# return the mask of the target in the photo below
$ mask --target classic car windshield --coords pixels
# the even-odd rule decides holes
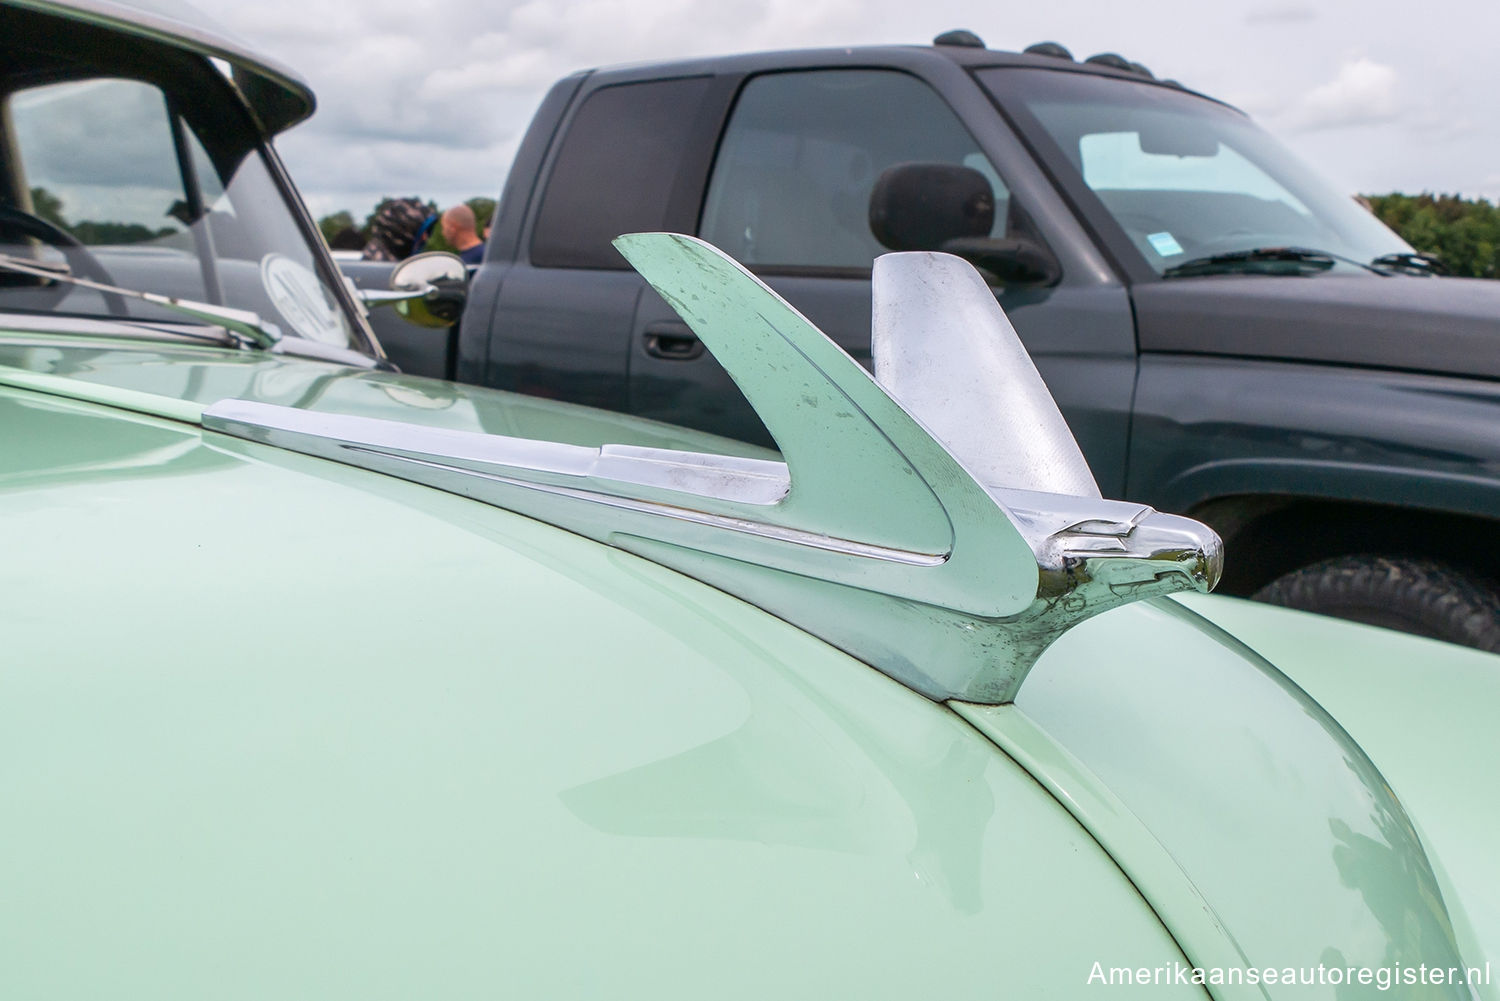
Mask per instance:
[[[0,208],[0,253],[69,269],[74,276],[121,287],[252,311],[285,334],[340,347],[355,346],[355,326],[331,291],[250,130],[225,128],[218,121],[195,129],[194,120],[209,122],[202,91],[183,101],[152,83],[117,76],[52,82],[10,91],[3,105],[9,128],[7,185]],[[7,273],[0,276],[0,309],[112,317],[180,327],[191,321],[153,305],[89,289]]]
[[[1032,129],[1056,145],[1061,157],[1158,274],[1208,256],[1284,247],[1316,250],[1337,259],[1337,268],[1350,271],[1385,255],[1411,252],[1411,248],[1367,211],[1295,158],[1286,148],[1244,116],[1224,106],[1168,87],[1079,73],[1009,68],[980,70],[979,80],[1009,107],[1030,112]]]

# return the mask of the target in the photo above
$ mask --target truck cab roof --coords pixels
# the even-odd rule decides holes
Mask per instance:
[[[816,66],[841,67],[879,66],[915,69],[938,62],[953,64],[967,71],[988,68],[1018,67],[1091,75],[1159,86],[1201,97],[1232,108],[1221,100],[1186,87],[1174,80],[1156,78],[1138,64],[1130,63],[1135,69],[1119,68],[1127,61],[1111,53],[1079,60],[1038,51],[1018,52],[955,44],[895,44],[885,45],[789,49],[695,57],[690,59],[614,64],[581,71],[579,75],[609,78],[610,83],[650,77],[753,73],[779,69],[803,69]],[[1067,52],[1055,43],[1041,43],[1031,49],[1046,47]],[[1105,58],[1111,62],[1088,61]]]

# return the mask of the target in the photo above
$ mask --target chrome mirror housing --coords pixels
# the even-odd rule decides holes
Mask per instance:
[[[358,295],[367,308],[394,304],[401,315],[410,322],[424,327],[437,328],[452,326],[461,316],[466,296],[467,268],[463,261],[454,254],[438,251],[429,251],[409,257],[395,266],[390,277],[390,291],[360,290]]]
[[[422,291],[429,287],[436,287],[446,284],[463,283],[466,279],[466,265],[457,255],[440,251],[429,251],[414,255],[400,262],[394,267],[390,277],[390,288],[395,291]]]
[[[992,293],[970,265],[951,255],[923,252],[888,255],[875,268],[874,378],[782,299],[728,256],[698,239],[672,234],[635,234],[615,241],[621,252],[685,320],[740,386],[781,448],[783,462],[615,445],[594,448],[454,431],[229,400],[206,409],[202,422],[209,428],[419,481],[561,526],[681,571],[789,620],[930,698],[997,704],[1011,701],[1041,652],[1073,624],[1129,601],[1186,590],[1208,591],[1220,576],[1222,543],[1208,527],[1137,504],[1103,500],[1076,443]]]

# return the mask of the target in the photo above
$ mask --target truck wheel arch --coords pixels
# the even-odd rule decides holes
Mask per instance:
[[[1434,559],[1490,581],[1500,577],[1500,519],[1463,511],[1413,507],[1401,503],[1296,494],[1244,493],[1211,498],[1186,508],[1183,512],[1212,526],[1225,541],[1226,569],[1219,591],[1247,596],[1287,573],[1324,559],[1361,553],[1412,556]]]
[[[1394,586],[1390,593],[1421,605],[1435,588],[1448,587],[1452,598],[1444,606],[1494,610],[1500,619],[1500,519],[1464,513],[1324,497],[1246,493],[1210,499],[1189,509],[1189,515],[1212,526],[1224,538],[1226,557],[1219,593],[1258,598],[1309,610],[1335,612],[1318,602],[1342,600],[1341,590],[1395,577],[1413,582],[1408,592]],[[1458,626],[1456,617],[1453,633],[1433,633],[1456,642],[1465,636],[1490,635],[1490,631]],[[1413,617],[1431,611],[1412,607]]]
[[[1350,555],[1319,562],[1281,576],[1253,595],[1254,600],[1322,613],[1456,643],[1500,654],[1500,588],[1444,563],[1424,558]]]

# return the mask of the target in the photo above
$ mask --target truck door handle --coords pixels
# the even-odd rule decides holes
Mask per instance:
[[[703,344],[685,323],[678,321],[663,321],[646,325],[643,333],[645,350],[651,356],[668,360],[686,361],[698,358],[704,353],[705,348]]]

